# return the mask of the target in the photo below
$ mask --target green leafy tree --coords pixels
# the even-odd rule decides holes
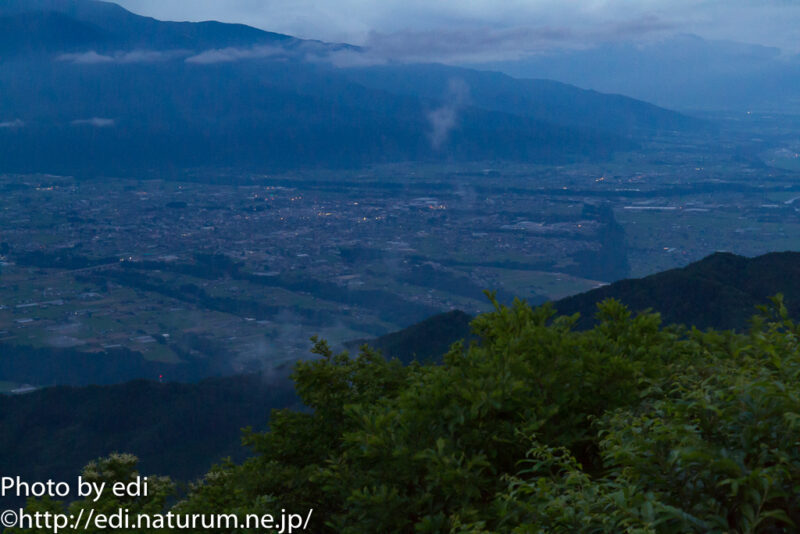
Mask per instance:
[[[595,328],[575,332],[577,316],[559,317],[549,305],[534,309],[519,300],[476,318],[472,325],[477,341],[455,344],[438,364],[404,366],[365,347],[355,356],[334,353],[324,341],[315,340],[316,360],[298,363],[293,377],[305,410],[276,410],[266,433],[246,432],[244,440],[255,455],[238,466],[228,461],[216,466],[171,509],[176,513],[275,514],[282,509],[301,514],[313,507],[312,532],[507,533],[765,533],[796,532],[800,521],[800,328],[792,322],[779,295],[754,318],[749,333],[662,327],[658,313],[634,315],[613,299],[599,304]],[[123,469],[89,466],[110,479],[128,476],[133,467]],[[51,501],[34,501],[29,507],[54,507]],[[159,499],[140,504],[158,508],[167,502]],[[113,508],[121,504],[112,500],[102,505]],[[75,511],[88,503],[73,503]]]
[[[681,350],[678,331],[660,328],[658,315],[644,315],[634,318],[618,303],[610,301],[600,307],[600,326],[589,332],[571,331],[577,317],[557,317],[551,307],[532,308],[519,300],[508,308],[495,303],[495,311],[477,318],[472,326],[480,341],[467,347],[456,343],[439,365],[404,367],[365,348],[359,356],[334,355],[323,341],[316,344],[319,360],[299,364],[294,376],[298,392],[310,412],[282,411],[274,413],[269,433],[248,435],[246,441],[258,455],[241,466],[220,466],[179,505],[180,510],[207,510],[210,505],[245,513],[274,511],[274,507],[314,508],[321,527],[337,532],[442,531],[489,514],[488,524],[499,524],[494,500],[507,486],[507,477],[516,474],[530,447],[528,436],[538,435],[545,442],[566,448],[596,470],[603,468],[592,421],[610,409],[635,403],[664,367],[666,346]]]
[[[175,487],[168,477],[147,477],[147,495],[132,496],[122,491],[123,496],[117,496],[112,489],[115,483],[130,484],[139,479],[138,460],[135,456],[128,454],[113,454],[107,457],[90,462],[82,471],[82,479],[98,486],[104,483],[104,489],[97,500],[90,496],[67,503],[48,499],[29,499],[26,506],[26,513],[46,512],[66,514],[75,518],[88,518],[90,514],[96,517],[101,514],[108,517],[123,512],[129,514],[132,522],[138,514],[152,515],[165,512],[170,498],[174,495]],[[84,523],[72,530],[72,524],[58,532],[67,533],[98,533],[111,531],[106,527],[99,528],[93,520],[88,526]],[[152,533],[162,531],[158,529],[113,528],[113,531],[121,534]],[[45,534],[52,534],[52,529],[35,529],[31,530],[7,529],[9,533],[31,532]]]

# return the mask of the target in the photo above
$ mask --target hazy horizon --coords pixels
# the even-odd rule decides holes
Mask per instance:
[[[514,1],[500,5],[485,1],[424,3],[415,1],[370,3],[360,0],[309,2],[234,0],[224,2],[173,0],[121,0],[119,4],[136,13],[166,20],[213,20],[246,24],[262,29],[304,38],[361,45],[392,56],[443,61],[453,60],[498,61],[516,59],[541,52],[592,47],[600,44],[618,42],[646,43],[676,34],[693,34],[709,40],[723,40],[778,48],[786,55],[800,54],[800,5],[778,0],[754,4],[743,1],[726,2],[707,0],[701,2],[652,0],[648,1],[610,0],[565,4],[551,0]]]

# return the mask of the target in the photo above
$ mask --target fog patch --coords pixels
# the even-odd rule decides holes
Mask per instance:
[[[472,187],[460,182],[457,185],[455,193],[458,199],[458,206],[462,209],[468,210],[476,207],[478,200],[478,196],[476,190]]]
[[[135,50],[124,54],[116,59],[120,63],[153,63],[167,61],[182,56],[187,55],[187,52],[178,50],[166,52],[162,51],[140,50]]]
[[[80,53],[75,53],[63,54],[57,57],[58,61],[84,65],[117,63],[121,64],[154,63],[166,61],[179,57],[188,55],[189,52],[181,50],[165,51],[143,50],[135,50],[133,51],[121,51],[109,54],[100,54],[95,51],[91,51]]]
[[[25,122],[19,119],[14,119],[16,120],[6,121],[0,122],[0,128],[5,129],[17,129],[21,128],[25,126]]]
[[[70,123],[74,126],[79,126],[86,125],[98,128],[106,128],[115,126],[115,120],[108,118],[95,117],[91,118],[74,120]]]
[[[265,327],[264,337],[256,340],[239,353],[232,364],[238,372],[260,372],[264,373],[277,372],[287,368],[291,368],[294,362],[300,359],[308,358],[311,346],[309,328],[303,325],[299,316],[289,310],[282,310]]]
[[[447,92],[442,106],[431,111],[426,115],[430,125],[430,130],[428,135],[431,146],[436,150],[440,149],[448,139],[453,129],[457,126],[460,112],[466,105],[469,99],[469,87],[462,79],[451,79],[448,84]]]
[[[270,46],[258,46],[249,48],[238,48],[232,47],[220,49],[211,49],[189,57],[184,60],[188,63],[199,64],[211,64],[233,62],[244,60],[255,59],[270,58],[287,54],[286,50],[280,47]]]
[[[320,55],[308,55],[305,59],[310,62],[321,62],[328,63],[337,68],[358,68],[385,65],[389,63],[389,58],[373,51],[365,51],[354,49],[346,49],[344,50],[337,50]]]
[[[78,64],[100,64],[113,62],[113,57],[99,54],[95,51],[88,51],[90,52],[63,54],[57,57],[58,61],[68,62]]]

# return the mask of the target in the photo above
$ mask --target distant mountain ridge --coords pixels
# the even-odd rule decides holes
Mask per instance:
[[[570,127],[588,127],[597,131],[624,132],[628,133],[695,129],[704,126],[700,121],[639,100],[615,94],[605,94],[546,79],[518,79],[499,72],[488,72],[441,65],[424,64],[397,66],[376,66],[350,70],[347,77],[369,87],[427,98],[436,98],[445,93],[449,82],[454,79],[462,80],[469,89],[467,98],[480,107],[500,112],[521,114]]]
[[[275,43],[287,44],[298,40],[286,35],[260,30],[247,25],[223,23],[214,21],[198,22],[170,22],[137,15],[113,3],[94,0],[5,0],[0,6],[0,17],[11,19],[16,18],[32,21],[49,18],[77,22],[84,28],[93,29],[96,33],[90,36],[85,36],[78,44],[91,47],[95,51],[142,48],[147,49],[189,49],[246,46]],[[47,35],[39,32],[37,26],[25,28],[31,38],[47,39]]]
[[[746,330],[757,306],[767,304],[769,298],[779,293],[783,294],[788,311],[796,321],[800,321],[800,252],[777,252],[749,258],[730,253],[718,252],[687,266],[658,273],[643,278],[621,280],[602,287],[552,302],[559,315],[581,314],[576,328],[587,329],[593,325],[598,303],[609,298],[617,299],[627,306],[634,314],[650,310],[660,313],[664,324],[681,324],[700,328]],[[462,312],[455,311],[437,315],[402,330],[363,342],[380,350],[388,357],[395,357],[406,362],[416,359],[429,359],[445,352],[431,353],[429,347],[446,348],[456,341],[468,337],[470,317]]]
[[[0,53],[7,56],[23,53],[66,51],[76,50],[83,47],[95,47],[108,39],[108,35],[100,29],[92,25],[81,22],[57,12],[48,12],[44,13],[24,13],[0,16]]]
[[[160,383],[141,380],[108,386],[52,387],[21,395],[0,396],[0,472],[18,475],[27,480],[68,480],[90,460],[116,452],[130,452],[140,457],[143,477],[155,473],[169,475],[183,481],[194,480],[225,456],[244,457],[248,452],[241,447],[241,428],[248,426],[262,428],[268,421],[270,410],[296,406],[298,402],[292,383],[285,377],[269,379],[258,374],[204,380],[196,384]]]
[[[633,99],[587,91],[545,80],[518,80],[498,74],[437,65],[390,65],[369,68],[359,67],[359,47],[305,40],[241,25],[215,22],[164,22],[134,14],[115,4],[90,0],[5,0],[0,8],[0,172],[52,171],[79,174],[138,174],[144,171],[204,166],[268,170],[308,167],[353,167],[390,161],[449,161],[504,160],[548,163],[607,158],[614,152],[634,149],[648,136],[705,127],[700,121]]]
[[[800,79],[800,56],[784,54],[777,48],[753,44],[705,39],[693,34],[676,34],[648,43],[624,41],[600,44],[594,47],[547,51],[520,59],[471,64],[472,68],[495,70],[517,77],[545,77],[604,92],[619,93],[676,109],[734,110],[743,113],[747,110],[796,113],[799,109],[796,88]]]
[[[346,343],[345,347],[351,351],[357,351],[361,345],[367,344],[387,356],[399,358],[404,363],[409,363],[414,360],[421,362],[433,361],[438,359],[447,352],[453,342],[470,337],[470,323],[473,317],[459,309],[435,315],[405,329],[387,334],[374,339],[358,340]]]
[[[800,319],[800,252],[777,252],[751,258],[723,252],[718,252],[683,268],[669,270],[640,279],[624,280],[555,302],[556,309],[563,314],[581,313],[580,327],[591,327],[596,303],[608,298],[620,300],[636,313],[649,308],[660,313],[665,324],[675,323],[704,328],[745,330],[751,317],[756,313],[756,306],[766,304],[769,297],[782,292],[790,314],[796,319]]]

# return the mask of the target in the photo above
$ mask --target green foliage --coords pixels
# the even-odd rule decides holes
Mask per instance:
[[[568,451],[590,468],[584,475],[589,483],[604,470],[594,420],[610,410],[635,404],[657,378],[669,359],[668,351],[686,351],[677,331],[661,329],[657,315],[633,317],[617,302],[609,301],[600,306],[600,326],[582,334],[571,330],[578,317],[557,317],[550,306],[533,309],[518,300],[509,308],[495,302],[495,311],[476,318],[472,328],[481,341],[467,347],[455,344],[440,365],[402,366],[364,349],[358,357],[332,353],[324,342],[317,342],[318,360],[298,364],[295,376],[298,393],[312,412],[275,412],[270,432],[247,437],[259,455],[239,467],[230,466],[216,474],[213,483],[199,484],[181,506],[188,510],[206,509],[216,496],[242,495],[238,502],[226,501],[219,508],[256,512],[246,504],[263,495],[285,507],[312,507],[330,532],[439,532],[481,523],[488,528],[502,528],[506,512],[501,497],[511,491],[531,446],[531,437]]]
[[[314,508],[313,532],[408,532],[425,533],[552,532],[575,533],[794,532],[800,524],[800,377],[800,328],[792,322],[780,296],[763,308],[748,334],[662,327],[657,313],[634,316],[617,300],[601,302],[593,330],[574,331],[578,316],[558,317],[548,305],[534,309],[519,300],[476,318],[471,327],[480,341],[454,345],[439,365],[403,365],[364,348],[357,357],[333,353],[325,342],[316,341],[317,360],[298,363],[293,379],[308,411],[274,411],[269,432],[247,434],[245,441],[257,454],[239,466],[229,462],[214,468],[173,510],[182,513],[273,513],[282,508],[298,514]]]
[[[98,485],[105,483],[105,489],[97,500],[92,496],[76,500],[67,505],[50,499],[30,499],[25,510],[31,514],[38,512],[48,512],[88,518],[89,514],[111,516],[125,509],[133,519],[139,514],[151,515],[164,512],[169,498],[174,495],[175,487],[168,477],[149,477],[147,481],[147,496],[116,496],[112,489],[114,483],[130,483],[136,480],[139,475],[137,468],[138,460],[135,456],[128,454],[114,454],[89,463],[82,471],[83,480]],[[109,528],[97,528],[97,524],[88,524],[89,528],[85,529],[86,524],[82,522],[78,529],[72,529],[72,524],[58,531],[68,534],[75,533],[91,533],[108,532]],[[120,528],[112,530],[121,534],[156,533],[159,529],[145,530]],[[52,529],[6,529],[9,534],[28,532],[46,534],[52,533]]]

